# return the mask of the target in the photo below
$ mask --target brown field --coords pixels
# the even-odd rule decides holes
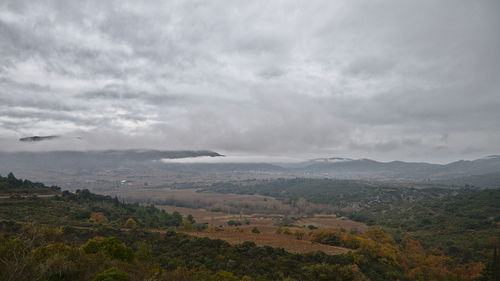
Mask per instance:
[[[195,231],[186,231],[187,234],[200,237],[207,237],[213,239],[221,239],[233,244],[239,244],[248,241],[254,242],[259,246],[266,246],[282,248],[293,253],[306,253],[315,252],[319,250],[331,255],[341,254],[349,252],[350,250],[346,248],[331,246],[312,242],[305,240],[297,240],[293,235],[277,234],[273,232],[262,232],[257,234],[249,232],[251,227],[240,228],[245,232],[239,232],[235,229],[222,231],[205,231],[201,232]]]
[[[359,222],[353,221],[349,219],[342,217],[335,217],[334,215],[330,216],[324,216],[318,215],[311,218],[305,218],[295,222],[296,225],[306,225],[304,226],[312,225],[319,228],[342,228],[348,231],[356,231],[363,232],[369,228],[366,224]]]
[[[249,219],[252,225],[254,226],[267,228],[271,226],[274,232],[277,227],[273,225],[283,216],[276,214],[268,214],[264,215],[260,214],[246,215],[229,214],[221,212],[213,212],[202,209],[197,209],[172,206],[155,206],[168,212],[172,212],[176,211],[186,217],[189,213],[195,218],[197,222],[208,223],[209,225],[222,226],[227,228],[227,220],[240,220]],[[369,228],[366,224],[359,222],[353,221],[343,217],[338,217],[334,215],[316,215],[313,217],[306,217],[296,221],[292,224],[302,227],[307,227],[308,225],[312,225],[318,228],[342,228],[348,231],[355,230],[362,232]]]
[[[340,254],[348,252],[350,250],[345,248],[319,244],[308,241],[310,231],[305,226],[313,225],[319,228],[343,228],[348,231],[355,229],[362,232],[368,228],[365,224],[356,222],[343,218],[339,218],[333,215],[323,215],[299,220],[293,223],[298,227],[289,227],[293,234],[296,230],[305,232],[304,240],[298,240],[294,235],[276,234],[278,228],[275,224],[283,216],[277,215],[263,214],[243,215],[230,214],[219,212],[214,212],[198,209],[170,206],[156,206],[159,208],[171,212],[177,211],[184,216],[190,214],[195,218],[196,222],[203,223],[208,223],[210,229],[203,231],[182,231],[192,236],[205,237],[213,239],[221,239],[233,244],[238,244],[247,241],[252,241],[261,246],[279,247],[294,253],[302,253],[315,252],[320,250],[328,254]],[[249,226],[244,224],[238,227],[232,227],[227,225],[227,221],[232,220],[237,220],[243,222],[247,218],[250,222]],[[256,234],[251,232],[252,227],[257,227],[261,233]]]
[[[182,207],[170,206],[156,206],[157,208],[162,209],[170,213],[176,211],[180,213],[181,215],[186,216],[190,214],[195,218],[196,222],[203,223],[207,223],[211,226],[216,226],[230,229],[231,227],[227,225],[227,221],[232,220],[238,220],[242,221],[249,218],[252,227],[256,226],[260,229],[271,229],[275,231],[277,227],[273,226],[278,219],[282,217],[281,215],[266,214],[266,215],[259,214],[247,215],[230,214],[228,213],[207,211],[203,209],[195,209]]]
[[[204,192],[196,192],[196,189],[142,188],[138,190],[134,189],[120,190],[118,196],[134,201],[138,200],[143,203],[156,202],[155,206],[170,213],[176,211],[185,217],[190,213],[198,223],[208,223],[208,229],[203,231],[183,231],[190,235],[224,240],[232,244],[236,244],[251,240],[260,246],[278,247],[294,253],[300,253],[315,252],[320,250],[328,254],[340,254],[350,251],[345,248],[313,243],[309,241],[310,230],[306,227],[312,225],[320,229],[329,228],[342,228],[348,231],[362,232],[368,228],[366,225],[333,215],[318,214],[324,210],[329,211],[327,207],[306,203],[311,207],[316,208],[315,216],[307,215],[296,206],[289,205],[270,197],[258,195],[224,194]],[[297,221],[290,221],[294,226],[289,228],[291,232],[300,231],[305,233],[303,240],[299,240],[292,234],[277,234],[278,224],[283,222],[284,217],[300,217]],[[238,227],[230,226],[226,223],[230,220],[239,221],[243,224]],[[256,234],[251,232],[252,227],[257,227],[261,233]],[[248,225],[243,222],[249,221]],[[184,207],[176,207],[180,205]]]

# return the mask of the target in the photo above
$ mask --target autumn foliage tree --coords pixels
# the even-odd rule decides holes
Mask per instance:
[[[135,228],[137,227],[137,223],[133,218],[129,218],[129,220],[128,218],[125,224],[125,227],[130,228]]]
[[[99,224],[108,222],[108,220],[106,216],[101,212],[93,212],[90,217],[90,220],[94,221]]]

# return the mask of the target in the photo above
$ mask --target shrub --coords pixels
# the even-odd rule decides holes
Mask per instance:
[[[125,226],[125,227],[130,228],[136,228],[137,226],[137,222],[132,218],[130,218],[126,221]]]
[[[193,223],[192,225],[191,221],[187,220],[183,220],[180,226],[181,229],[184,230],[193,230]]]
[[[230,226],[239,226],[243,224],[239,221],[230,220],[226,223]]]
[[[118,270],[116,267],[111,267],[113,268],[108,269],[103,272],[96,275],[92,280],[93,281],[130,281],[130,276],[129,278],[128,274]]]
[[[260,231],[257,227],[253,227],[251,231],[253,233],[257,233],[255,234],[260,233]]]
[[[304,232],[300,230],[296,230],[294,233],[295,237],[299,240],[302,240],[304,235],[305,235],[305,232]]]
[[[105,215],[101,212],[93,212],[90,217],[90,220],[92,220],[98,223],[104,223],[108,222],[108,220]]]
[[[198,231],[202,231],[208,228],[208,223],[195,223],[194,225],[193,223],[193,228]]]

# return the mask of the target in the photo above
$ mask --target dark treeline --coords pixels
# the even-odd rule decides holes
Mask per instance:
[[[55,186],[48,187],[41,183],[34,183],[28,180],[24,180],[16,178],[13,173],[9,173],[6,177],[0,176],[0,194],[9,194],[13,193],[24,194],[34,194],[32,193],[41,194],[52,194],[60,192],[60,187]]]
[[[430,187],[426,188],[413,188],[403,184],[400,184],[354,180],[324,179],[294,178],[296,179],[282,179],[265,181],[254,184],[238,184],[226,182],[215,183],[208,187],[200,189],[201,192],[208,191],[223,193],[250,194],[256,194],[273,197],[281,200],[294,201],[303,198],[312,203],[327,204],[337,207],[341,211],[345,211],[362,208],[381,203],[408,202],[416,201],[424,199],[436,198],[470,192],[473,190],[469,189],[454,189]]]

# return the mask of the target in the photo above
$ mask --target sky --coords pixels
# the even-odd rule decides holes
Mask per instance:
[[[44,1],[0,0],[0,151],[79,149],[83,150],[149,148],[170,150],[185,149],[208,149],[231,155],[307,158],[332,156],[389,160],[444,162],[500,153],[500,1],[441,0],[333,1],[268,1]],[[35,135],[57,135],[61,138],[33,143],[19,143],[18,138]]]

